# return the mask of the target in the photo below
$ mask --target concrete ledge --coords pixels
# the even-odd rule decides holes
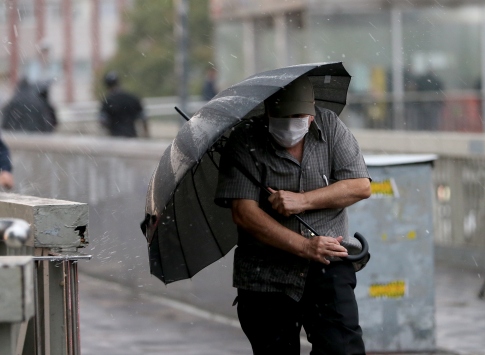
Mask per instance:
[[[363,130],[353,129],[352,131],[363,151],[382,154],[395,153],[430,153],[452,157],[485,157],[485,134],[461,133],[435,132],[387,131],[389,130]]]
[[[21,195],[10,193],[0,193],[0,217],[13,218],[19,218],[24,220],[31,225],[31,230],[34,239],[30,238],[25,245],[32,247],[59,248],[65,250],[75,251],[77,248],[84,247],[89,243],[89,239],[87,230],[88,224],[88,205],[83,203]]]
[[[42,153],[45,152],[56,152],[63,153],[80,154],[88,156],[93,155],[106,155],[120,157],[154,157],[159,159],[164,151],[172,141],[165,139],[156,140],[144,139],[115,138],[104,136],[81,136],[54,134],[32,134],[5,132],[2,136],[5,142],[11,150],[33,151]]]
[[[157,137],[163,136],[160,132],[168,133],[163,138],[138,139],[117,138],[105,136],[89,136],[62,134],[29,134],[9,132],[3,132],[3,138],[11,149],[29,150],[39,152],[67,152],[91,155],[108,154],[120,157],[151,157],[160,158],[163,152],[168,146],[176,135],[176,131],[173,125],[159,123],[152,136]],[[452,157],[485,157],[485,134],[437,132],[421,132],[353,129],[352,131],[364,152],[383,154],[398,153],[402,154],[417,153],[429,153]]]

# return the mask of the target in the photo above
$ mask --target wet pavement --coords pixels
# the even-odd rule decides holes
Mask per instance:
[[[154,354],[187,355],[252,354],[250,347],[236,320],[211,314],[199,309],[174,301],[145,294],[134,294],[130,289],[115,283],[105,281],[80,274],[81,349],[83,355],[123,355]],[[437,264],[435,275],[436,301],[436,326],[437,349],[435,355],[453,354],[474,355],[485,355],[485,300],[480,300],[477,296],[485,276],[477,270],[465,270],[442,264]],[[307,344],[303,344],[301,354],[309,354],[309,348]]]

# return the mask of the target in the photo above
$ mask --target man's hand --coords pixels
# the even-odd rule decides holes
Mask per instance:
[[[296,193],[283,190],[278,191],[268,188],[268,189],[272,194],[268,199],[272,206],[277,212],[287,217],[293,214],[298,214],[304,211],[304,207],[306,202],[305,197],[303,193]]]
[[[325,258],[326,256],[339,257],[348,257],[348,252],[344,247],[339,244],[343,239],[342,235],[337,238],[322,236],[317,236],[312,238],[307,239],[303,247],[303,257],[312,260],[328,265],[331,262]]]

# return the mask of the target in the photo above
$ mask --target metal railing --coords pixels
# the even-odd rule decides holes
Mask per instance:
[[[400,130],[413,131],[484,132],[483,122],[481,118],[483,114],[482,95],[481,91],[475,90],[441,90],[439,91],[406,91],[398,103],[395,97],[391,92],[366,93],[349,93],[347,100],[347,105],[341,116],[344,122],[351,128]],[[84,134],[95,134],[100,129],[97,120],[99,108],[99,103],[95,101],[88,101],[75,103],[58,108],[61,125],[72,128],[73,133],[79,130]],[[178,101],[177,97],[154,97],[142,99],[146,114],[151,120],[151,124],[172,121],[179,119],[174,109]],[[206,103],[196,96],[192,96],[189,100],[187,112],[191,114],[195,112]],[[395,106],[396,101],[403,110],[398,114]]]
[[[84,102],[78,102],[58,108],[61,122],[80,122],[78,121],[89,122],[96,121],[99,113],[99,102],[95,101],[86,101]],[[142,100],[146,116],[151,118],[156,117],[160,117],[179,116],[174,109],[178,102],[178,98],[170,96],[171,97],[160,97],[146,98]],[[196,111],[206,103],[197,96],[193,96],[189,98],[188,107],[188,112],[192,113]]]
[[[31,355],[77,355],[81,354],[80,347],[79,301],[78,292],[78,260],[91,260],[91,256],[77,252],[77,248],[87,245],[87,235],[85,226],[87,205],[63,201],[9,194],[0,194],[0,216],[10,213],[23,215],[32,227],[32,234],[21,247],[18,243],[0,243],[0,261],[4,255],[9,261],[18,258],[29,258],[33,264],[32,278],[33,284],[32,300],[34,311],[34,316],[17,317],[9,327],[0,327],[0,333],[13,333],[7,337],[14,339],[15,343],[12,347],[5,344],[0,344],[0,354]],[[69,229],[56,235],[57,243],[47,235],[66,225]],[[81,228],[71,222],[74,220],[82,223]],[[52,212],[56,217],[49,217],[48,211]],[[56,206],[56,211],[52,211],[52,205]],[[80,233],[75,239],[73,233]],[[63,214],[56,213],[63,209]],[[38,210],[43,217],[39,218]]]
[[[481,91],[470,90],[454,91],[450,90],[446,91],[406,91],[398,103],[403,111],[398,115],[395,107],[396,99],[390,92],[353,94],[348,94],[347,107],[340,116],[350,128],[381,129],[415,131],[438,131],[461,132],[483,132],[483,123],[481,119],[483,112]]]
[[[77,264],[79,260],[90,260],[92,255],[62,255],[53,253],[45,248],[36,248],[36,256],[29,257],[34,261],[34,290],[33,294],[34,310],[33,318],[22,322],[17,326],[15,350],[14,355],[76,355],[81,354],[80,345],[79,303],[78,290],[78,271]],[[0,344],[0,353],[7,355],[4,346]],[[7,254],[11,254],[9,248],[4,248]]]

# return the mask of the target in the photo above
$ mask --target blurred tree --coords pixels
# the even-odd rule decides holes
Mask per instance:
[[[177,84],[175,76],[174,64],[176,45],[174,37],[174,7],[173,0],[136,0],[133,9],[124,15],[127,26],[125,33],[121,34],[118,39],[118,50],[114,57],[103,65],[97,76],[95,91],[99,94],[105,90],[102,86],[102,78],[107,71],[114,70],[118,72],[123,87],[142,97],[168,96],[177,94]],[[189,0],[189,30],[189,94],[199,94],[202,84],[205,70],[212,58],[212,24],[210,20],[208,0]]]

